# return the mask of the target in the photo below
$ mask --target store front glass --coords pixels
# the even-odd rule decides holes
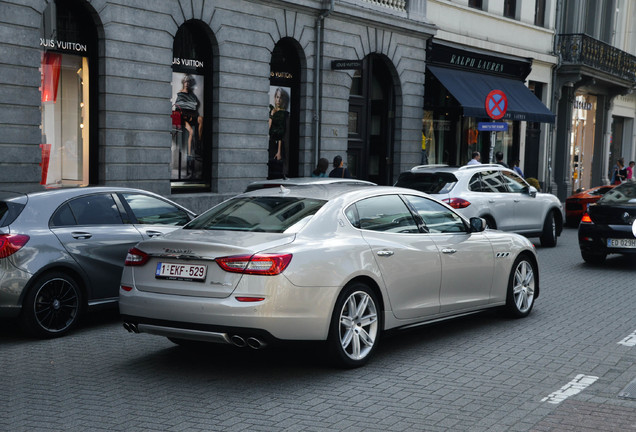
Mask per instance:
[[[90,144],[94,135],[94,114],[90,109],[97,109],[93,100],[96,36],[88,13],[79,2],[65,1],[58,1],[48,5],[44,13],[40,43],[42,49],[40,69],[41,75],[41,90],[42,171],[41,184],[51,187],[88,185],[91,181],[90,168],[91,152],[94,160],[97,152],[92,152]]]
[[[301,62],[299,54],[300,49],[297,42],[291,38],[282,38],[273,49],[270,65],[270,78],[269,103],[267,108],[269,129],[268,154],[268,179],[273,179],[289,177],[298,177],[300,156],[299,151],[300,88]]]
[[[521,122],[532,123],[554,123],[555,116],[524,83],[532,65],[526,60],[515,60],[431,42],[427,46],[427,60],[422,134],[426,149],[426,161],[431,164],[465,165],[472,157],[472,152],[479,151],[482,163],[494,163],[496,153],[503,152],[503,162],[509,165],[520,157],[521,140],[520,136]],[[497,132],[489,130],[487,123],[493,122],[486,110],[486,99],[495,90],[504,95],[507,102],[507,111],[496,122]]]
[[[597,100],[596,96],[578,93],[575,97],[572,118],[570,141],[570,152],[571,182],[573,191],[588,189],[592,186],[597,186],[592,184],[592,166],[594,151],[595,121],[596,115]]]
[[[511,161],[518,157],[514,150],[515,135],[519,126],[519,121],[505,120],[508,125],[508,130],[504,132],[496,132],[494,144],[491,149],[493,133],[480,131],[478,125],[482,122],[491,122],[491,118],[483,117],[471,117],[463,116],[461,105],[446,88],[439,83],[433,75],[427,75],[427,91],[425,95],[425,110],[422,122],[423,128],[423,135],[426,141],[427,164],[445,164],[453,166],[465,165],[471,158],[474,151],[480,152],[482,163],[494,162],[495,153],[501,151],[504,155],[504,162]]]
[[[171,167],[171,186],[173,192],[186,192],[209,191],[211,186],[212,144],[211,118],[212,114],[212,48],[205,24],[195,21],[188,21],[180,27],[174,39],[172,69],[172,105],[171,122],[172,126]]]

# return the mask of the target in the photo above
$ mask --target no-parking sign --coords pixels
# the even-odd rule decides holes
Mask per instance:
[[[485,108],[487,113],[492,120],[497,120],[502,118],[506,114],[507,108],[507,98],[504,92],[500,90],[492,90],[487,96],[485,102]]]

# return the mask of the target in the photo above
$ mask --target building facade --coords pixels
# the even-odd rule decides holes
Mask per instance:
[[[427,4],[427,16],[439,29],[436,36],[429,41],[425,97],[425,118],[423,122],[428,143],[427,152],[431,163],[465,164],[470,159],[473,151],[480,151],[482,162],[494,161],[494,153],[503,152],[505,161],[510,164],[518,161],[526,177],[536,177],[543,186],[549,178],[549,159],[547,154],[555,121],[555,113],[551,106],[552,76],[558,60],[553,51],[556,17],[556,2],[551,0],[530,0],[520,1],[498,0],[429,0]],[[503,124],[507,130],[493,133],[485,123],[493,121],[486,109],[486,98],[492,89],[501,90],[507,98],[507,112],[496,121]]]
[[[28,2],[4,0],[0,1],[0,114],[1,130],[0,187],[23,189],[103,184],[139,187],[165,195],[199,212],[232,195],[243,191],[249,182],[265,178],[309,176],[320,157],[344,156],[353,175],[389,185],[401,170],[419,163],[426,46],[437,29],[427,20],[425,0],[252,1],[166,0],[46,0]]]
[[[636,20],[636,4],[629,0],[562,0],[558,2],[559,14],[558,34],[555,40],[555,51],[559,56],[559,65],[556,71],[554,102],[558,109],[558,115],[553,168],[552,191],[563,199],[574,191],[608,183],[612,176],[612,168],[621,157],[628,163],[636,158],[636,129],[634,123],[636,112]]]

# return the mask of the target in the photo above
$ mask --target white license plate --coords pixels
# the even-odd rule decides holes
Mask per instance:
[[[634,239],[614,239],[608,238],[607,241],[607,247],[610,248],[636,248],[636,238]]]
[[[194,281],[203,282],[206,277],[207,266],[203,265],[178,264],[174,263],[165,263],[159,262],[157,265],[155,275],[156,278],[173,280]]]

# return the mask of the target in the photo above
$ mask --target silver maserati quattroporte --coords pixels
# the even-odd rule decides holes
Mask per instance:
[[[423,324],[496,307],[515,317],[528,316],[539,294],[537,255],[531,242],[520,235],[487,229],[483,218],[466,219],[449,206],[415,190],[392,187],[344,185],[311,185],[251,191],[223,202],[181,228],[164,236],[140,242],[129,251],[121,281],[119,304],[126,330],[164,336],[181,345],[194,341],[210,341],[259,348],[273,342],[298,340],[325,341],[332,359],[347,368],[365,364],[377,348],[384,331]]]

